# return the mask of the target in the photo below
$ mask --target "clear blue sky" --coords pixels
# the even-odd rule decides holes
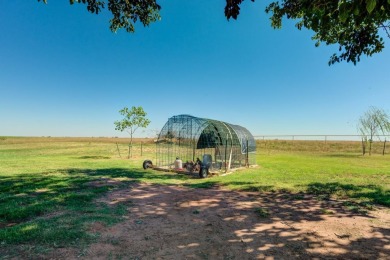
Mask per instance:
[[[151,136],[151,129],[161,129],[168,118],[174,115],[185,114],[221,120],[246,127],[255,135],[284,134],[356,134],[356,120],[371,105],[390,111],[390,76],[389,69],[390,57],[389,46],[381,53],[370,58],[365,58],[356,66],[344,63],[328,67],[327,62],[338,46],[323,46],[316,48],[311,38],[313,32],[296,30],[292,22],[285,22],[283,30],[273,30],[264,11],[266,1],[244,2],[239,20],[228,22],[223,13],[225,1],[200,0],[196,1],[170,0],[158,1],[162,6],[162,20],[146,28],[138,25],[136,33],[131,34],[121,31],[115,34],[109,30],[109,14],[94,15],[87,12],[84,4],[70,6],[68,0],[49,0],[47,5],[31,0],[0,1],[0,135],[35,136],[127,136],[114,130],[113,122],[121,118],[118,111],[125,106],[143,106],[152,122],[146,131],[139,131],[138,135]]]

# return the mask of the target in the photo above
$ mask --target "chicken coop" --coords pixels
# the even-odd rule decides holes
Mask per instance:
[[[222,170],[227,171],[234,168],[245,167],[256,164],[256,143],[252,134],[244,127],[216,120],[195,117],[190,115],[179,115],[169,118],[159,134],[156,144],[156,167],[171,169],[175,160],[178,156],[184,163],[193,162],[198,158],[209,158],[210,162],[210,168],[215,171]]]

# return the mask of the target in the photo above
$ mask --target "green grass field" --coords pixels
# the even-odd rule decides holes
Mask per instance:
[[[98,221],[111,225],[123,220],[130,204],[118,204],[111,206],[95,201],[99,197],[116,189],[125,188],[136,182],[141,182],[187,186],[191,188],[206,188],[216,185],[231,189],[265,192],[284,192],[299,199],[302,193],[315,194],[320,200],[332,197],[368,207],[374,203],[390,207],[390,154],[380,155],[380,144],[372,156],[361,156],[359,142],[330,142],[326,143],[311,141],[258,141],[257,168],[244,169],[225,176],[216,176],[205,179],[195,179],[183,174],[169,173],[141,169],[143,159],[155,159],[155,147],[151,140],[144,140],[142,157],[139,142],[134,147],[132,160],[125,159],[127,155],[127,140],[114,138],[26,138],[0,137],[0,250],[12,255],[12,249],[30,251],[43,254],[58,247],[71,246],[82,248],[99,236],[87,232],[89,224]],[[120,149],[121,157],[119,157],[116,142]]]

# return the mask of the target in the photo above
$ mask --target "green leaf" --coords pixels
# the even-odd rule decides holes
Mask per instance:
[[[376,5],[376,0],[366,0],[366,8],[369,13],[371,13],[374,9]]]
[[[339,6],[339,20],[344,23],[348,18],[350,14],[350,10],[348,8],[347,4],[343,3],[342,2]]]
[[[344,23],[348,18],[349,14],[349,13],[344,10],[344,12],[340,13],[339,18],[340,21]]]
[[[354,10],[354,15],[359,15],[360,11],[358,6],[356,6]],[[390,1],[390,0],[389,0],[389,1]]]

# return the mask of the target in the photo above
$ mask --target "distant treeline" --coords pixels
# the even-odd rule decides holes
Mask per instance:
[[[311,152],[341,153],[362,153],[362,141],[333,141],[304,140],[256,140],[258,150],[273,151],[271,150],[284,151]],[[382,154],[383,150],[383,142],[379,141],[374,141],[372,144],[372,154]]]

